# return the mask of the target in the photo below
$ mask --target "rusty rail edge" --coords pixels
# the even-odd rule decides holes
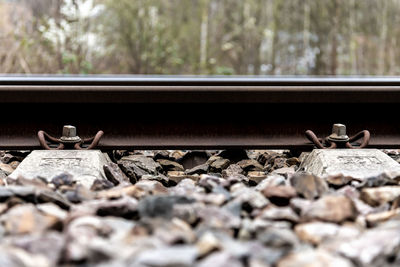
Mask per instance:
[[[309,150],[314,146],[306,138],[304,134],[307,129],[311,129],[325,136],[330,135],[332,123],[342,123],[347,125],[350,136],[365,128],[371,132],[369,147],[384,148],[400,148],[400,119],[397,115],[400,102],[400,78],[370,77],[335,78],[301,77],[207,77],[164,76],[0,76],[0,149],[36,149],[40,147],[35,134],[41,129],[54,136],[60,136],[62,125],[69,124],[77,126],[79,135],[86,138],[101,128],[105,134],[99,145],[102,150],[117,149],[140,149],[179,148],[201,149],[240,148],[263,148]]]
[[[99,85],[106,86],[132,86],[145,85],[158,86],[172,85],[179,86],[206,85],[210,86],[214,85],[219,86],[263,86],[261,85],[270,86],[332,86],[348,85],[355,86],[400,86],[400,77],[381,76],[283,76],[188,76],[180,75],[176,76],[170,75],[0,75],[0,84],[5,85],[78,85],[89,85],[94,86]]]

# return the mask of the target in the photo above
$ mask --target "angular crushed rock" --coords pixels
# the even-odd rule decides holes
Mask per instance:
[[[90,188],[79,185],[74,177],[66,172],[47,180],[37,177],[33,179],[12,179],[6,178],[28,153],[24,152],[0,151],[0,258],[0,266],[222,266],[280,267],[293,266],[400,266],[400,177],[398,173],[383,173],[363,180],[341,175],[322,177],[296,171],[304,159],[291,155],[288,151],[244,150],[237,149],[222,151],[182,151],[178,150],[140,151],[117,150],[110,153],[115,162],[102,166],[107,179],[96,179]]]
[[[303,218],[307,220],[313,220],[315,219],[325,221],[338,223],[342,222],[346,220],[351,220],[355,218],[357,214],[357,212],[352,200],[345,196],[341,195],[327,195],[312,203],[302,214]]]
[[[328,189],[328,187],[325,181],[318,177],[312,174],[304,172],[300,172],[293,175],[290,179],[290,184],[296,189],[297,193],[302,195],[307,199],[312,200],[316,198],[321,197]]]

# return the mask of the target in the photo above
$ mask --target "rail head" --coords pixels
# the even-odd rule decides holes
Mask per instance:
[[[0,85],[43,85],[82,86],[86,85],[115,86],[194,86],[289,86],[400,86],[400,77],[378,76],[206,76],[172,75],[0,75]]]
[[[355,103],[359,102],[368,103],[400,103],[400,78],[390,77],[263,77],[234,76],[230,77],[154,76],[0,76],[0,103]]]

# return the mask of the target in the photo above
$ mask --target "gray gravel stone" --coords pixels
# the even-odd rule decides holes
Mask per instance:
[[[138,208],[141,217],[163,217],[167,219],[172,218],[173,208],[175,204],[189,204],[194,202],[194,200],[186,197],[187,196],[148,196],[140,200]]]
[[[303,172],[298,172],[290,178],[290,184],[294,187],[298,194],[299,194],[310,200],[317,198],[321,196],[328,191],[328,187],[325,181],[317,176],[314,175],[309,173]]]
[[[337,266],[350,267],[354,266],[351,261],[338,255],[332,254],[328,252],[323,250],[318,249],[314,250],[301,251],[293,253],[289,255],[279,262],[277,266],[280,267],[305,267],[309,266],[322,267],[335,267]]]
[[[294,158],[286,151],[254,151],[234,150],[201,152],[178,150],[166,151],[117,151],[109,153],[118,164],[108,162],[100,167],[106,176],[96,177],[90,187],[84,186],[78,181],[79,177],[65,170],[48,177],[0,178],[0,266],[112,266],[116,267],[181,266],[247,266],[251,267],[294,266],[399,266],[400,230],[400,196],[397,191],[400,186],[400,172],[388,171],[362,179],[344,175],[319,176],[295,170],[304,157]],[[8,160],[6,168],[14,166],[28,153],[0,152],[0,159]]]
[[[149,251],[145,251],[138,256],[135,263],[140,265],[141,264],[146,266],[169,267],[175,266],[186,267],[194,266],[193,265],[198,254],[197,248],[190,246],[175,246],[169,247],[161,248]]]
[[[302,214],[303,217],[308,220],[318,219],[324,221],[340,223],[346,220],[351,220],[355,218],[357,214],[357,211],[352,201],[348,197],[341,195],[327,195],[312,203]]]
[[[375,229],[366,230],[363,234],[356,238],[342,243],[336,248],[339,253],[355,261],[362,266],[384,266],[387,258],[396,256],[399,252],[400,244],[400,221],[393,221],[382,225]]]

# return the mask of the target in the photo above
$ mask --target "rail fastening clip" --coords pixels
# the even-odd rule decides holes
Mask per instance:
[[[346,134],[346,125],[337,123],[333,125],[332,130],[332,134],[325,138],[323,145],[321,141],[313,132],[314,131],[308,130],[305,133],[306,137],[319,149],[325,149],[346,148],[354,149],[357,148],[364,148],[368,145],[370,138],[370,133],[367,129],[359,132],[355,135],[349,138]],[[362,137],[362,141],[359,146],[353,146],[351,143],[357,140],[361,139]]]
[[[86,150],[95,148],[98,144],[100,140],[104,133],[102,130],[98,131],[95,136],[90,138],[82,139],[77,135],[76,127],[69,125],[63,125],[63,134],[60,138],[56,138],[50,135],[44,131],[40,130],[37,135],[41,146],[47,150],[54,150],[71,149],[73,148],[79,150],[85,149]],[[91,143],[87,146],[83,145],[87,143]]]

